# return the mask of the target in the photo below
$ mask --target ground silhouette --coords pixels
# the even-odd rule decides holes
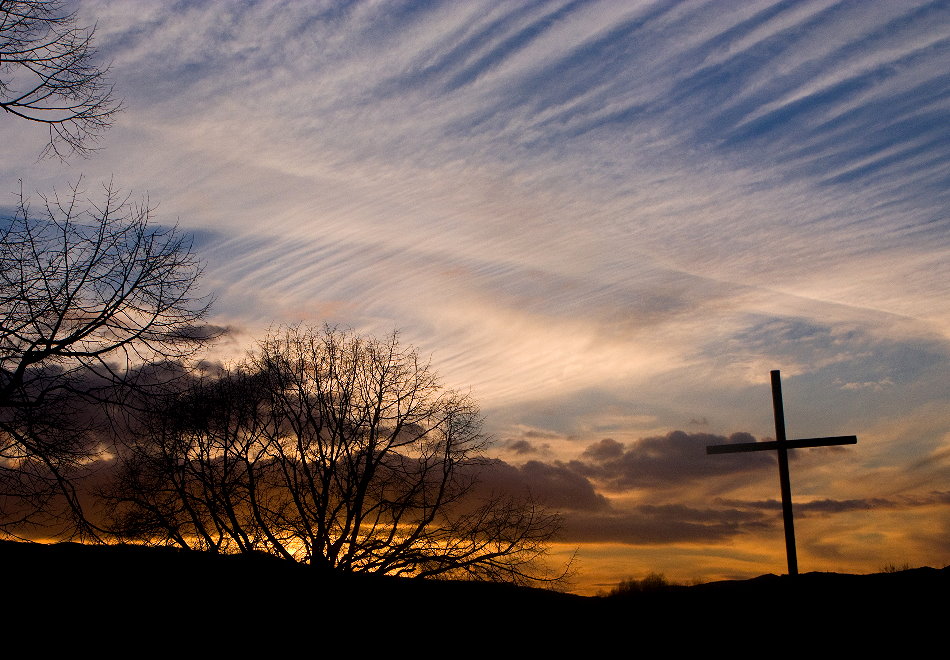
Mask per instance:
[[[562,642],[581,643],[589,651],[612,648],[619,643],[658,649],[728,649],[763,643],[804,650],[815,644],[842,650],[875,646],[888,640],[911,652],[941,637],[950,585],[950,568],[923,568],[868,575],[805,573],[794,579],[768,574],[752,579],[663,588],[611,597],[588,597],[498,583],[421,580],[329,572],[265,555],[224,556],[192,551],[131,546],[95,546],[72,543],[43,545],[0,540],[0,560],[4,569],[3,613],[7,622],[41,610],[51,631],[64,623],[108,631],[113,643],[134,643],[145,635],[158,644],[197,634],[210,646],[229,646],[272,634],[286,635],[292,648],[313,636],[331,634],[363,643],[399,639],[458,644],[476,651],[557,648]]]

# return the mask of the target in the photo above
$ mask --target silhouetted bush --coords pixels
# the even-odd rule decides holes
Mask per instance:
[[[675,586],[666,579],[665,575],[661,573],[651,572],[645,577],[641,579],[630,578],[621,582],[607,594],[609,597],[621,596],[637,593],[649,593],[666,591]]]

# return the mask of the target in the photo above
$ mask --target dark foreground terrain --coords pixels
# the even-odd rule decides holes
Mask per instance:
[[[716,649],[772,651],[789,648],[839,650],[899,645],[906,657],[924,657],[934,641],[943,646],[950,609],[950,568],[924,568],[870,575],[808,573],[793,579],[772,575],[741,581],[729,581],[596,598],[498,584],[415,580],[353,575],[330,575],[270,557],[226,557],[153,548],[88,546],[70,543],[46,545],[0,541],[4,596],[0,609],[8,636],[22,624],[51,630],[54,639],[64,626],[96,631],[95,638],[117,645],[145,643],[159,649],[189,641],[222,650],[246,644],[257,645],[279,635],[285,651],[329,637],[362,646],[423,641],[422,656],[535,648],[557,648],[561,643],[582,644],[589,650],[615,648],[617,642],[637,650]]]

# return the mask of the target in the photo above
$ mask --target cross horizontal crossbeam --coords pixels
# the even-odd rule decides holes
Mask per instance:
[[[773,450],[780,449],[780,444],[776,441],[766,441],[762,442],[738,443],[706,446],[707,454],[718,454]],[[810,448],[815,447],[857,444],[857,436],[852,435],[848,436],[841,436],[787,440],[783,444],[787,449],[799,448]]]

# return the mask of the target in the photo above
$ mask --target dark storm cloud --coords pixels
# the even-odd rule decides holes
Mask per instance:
[[[764,452],[742,453],[723,457],[706,455],[707,445],[754,442],[755,438],[746,433],[735,433],[728,437],[704,433],[689,433],[682,431],[673,431],[664,436],[648,437],[626,446],[611,439],[605,439],[589,446],[579,458],[566,464],[570,469],[595,481],[610,491],[675,486],[686,486],[689,482],[754,470],[773,464],[774,460]]]
[[[231,333],[232,329],[228,326],[217,325],[208,323],[204,324],[191,326],[184,328],[178,333],[178,337],[185,339],[200,341],[208,341],[225,337]]]
[[[827,515],[857,511],[882,510],[905,510],[926,507],[950,505],[950,491],[932,491],[928,493],[907,495],[895,498],[865,498],[841,500],[828,498],[806,502],[794,502],[795,516]],[[714,503],[743,511],[781,511],[781,501],[772,499],[766,500],[750,501],[722,498],[717,498]]]
[[[624,446],[620,443],[610,438],[606,438],[589,446],[582,454],[583,458],[599,463],[616,460],[622,457],[624,452]]]
[[[518,440],[510,442],[506,445],[507,449],[513,451],[517,454],[522,455],[526,454],[537,453],[538,449],[531,443],[526,440]]]
[[[564,516],[564,527],[559,540],[569,543],[574,542],[580,543],[593,542],[644,545],[675,543],[719,543],[747,533],[756,533],[773,528],[776,524],[776,517],[770,513],[736,509],[694,508],[680,504],[642,505],[619,511],[582,513],[571,512]]]
[[[551,509],[560,510],[575,510],[594,511],[608,509],[609,505],[605,497],[595,492],[593,485],[584,477],[562,465],[551,465],[537,461],[530,461],[519,467],[514,466],[497,459],[493,459],[477,467],[478,492],[484,494],[501,494],[519,497],[528,496]]]
[[[523,435],[527,438],[538,439],[555,439],[560,437],[560,435],[556,433],[535,429],[531,429],[524,431]]]

